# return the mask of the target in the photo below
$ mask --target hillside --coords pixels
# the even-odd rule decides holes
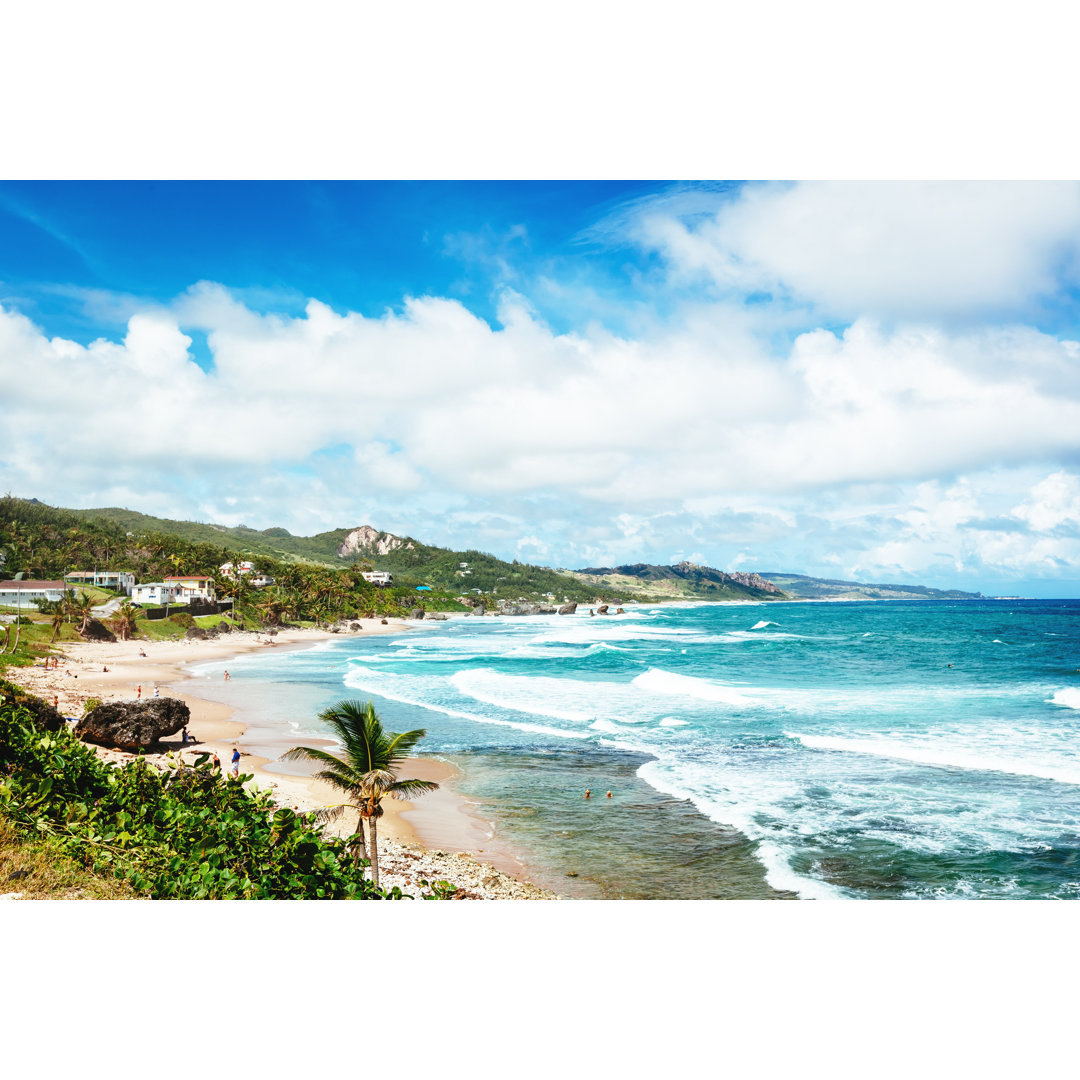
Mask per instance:
[[[395,585],[409,590],[424,585],[451,593],[481,592],[502,598],[539,600],[551,597],[558,601],[633,600],[639,598],[622,585],[595,583],[589,586],[568,573],[499,558],[477,550],[453,551],[365,526],[332,530],[307,537],[294,536],[285,528],[254,529],[158,518],[116,507],[65,511],[91,524],[102,523],[135,535],[163,534],[197,544],[227,548],[243,557],[253,557],[289,563],[309,563],[340,569],[354,564],[394,573]]]
[[[341,564],[337,551],[351,532],[344,528],[301,538],[280,527],[257,530],[241,525],[233,527],[182,520],[162,519],[124,508],[110,507],[96,509],[71,509],[66,512],[88,521],[105,521],[118,525],[127,532],[139,535],[158,532],[178,537],[189,542],[225,546],[244,555],[269,557],[283,561],[305,561],[337,566]]]
[[[961,599],[979,599],[983,594],[954,590],[941,590],[923,586],[895,584],[874,584],[832,579],[822,579],[790,573],[770,572],[760,573],[760,577],[781,588],[793,599],[931,599],[938,600]]]
[[[653,600],[775,600],[788,598],[779,587],[756,574],[729,573],[685,561],[675,565],[633,564],[609,568],[587,568],[573,572],[575,577],[583,582],[616,589],[633,590]]]

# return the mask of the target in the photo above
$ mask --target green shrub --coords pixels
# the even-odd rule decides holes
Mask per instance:
[[[88,714],[93,710],[99,707],[102,703],[101,699],[93,697],[87,699],[84,705],[84,715]]]
[[[276,806],[266,791],[246,791],[242,783],[224,778],[203,753],[194,767],[177,764],[162,773],[140,757],[120,767],[102,761],[65,726],[50,732],[39,726],[31,709],[9,698],[0,703],[0,815],[19,831],[54,838],[64,852],[92,873],[113,875],[139,896],[170,899],[267,898],[294,899],[399,899],[401,890],[378,891],[363,876],[364,861],[355,865],[345,840],[327,836],[303,816]]]
[[[179,612],[169,616],[168,621],[184,628],[188,629],[196,625],[194,617],[189,612]]]

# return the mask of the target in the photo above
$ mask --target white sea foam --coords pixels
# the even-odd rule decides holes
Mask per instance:
[[[751,629],[756,630],[764,628],[770,626],[775,626],[780,624],[770,621],[763,620],[756,623]]]
[[[1080,709],[1080,688],[1067,688],[1056,691],[1050,699],[1048,699],[1048,703],[1072,709]]]
[[[990,748],[984,751],[973,751],[942,741],[930,745],[893,739],[831,737],[785,732],[788,737],[797,740],[809,749],[829,750],[911,762],[932,766],[977,771],[997,772],[1020,776],[1027,776],[1069,784],[1080,784],[1080,761],[1029,757],[1007,756],[1003,748]]]
[[[689,724],[689,721],[674,717],[665,717],[659,721],[659,726],[666,727],[684,726]]]
[[[391,700],[419,706],[450,716],[476,722],[508,727],[523,731],[554,736],[560,738],[589,739],[588,733],[523,722],[507,720],[452,707],[420,691],[417,680],[390,676],[368,669],[357,667],[350,670],[344,680],[346,685],[354,689],[366,690]],[[438,680],[444,683],[449,680]]]
[[[848,894],[822,881],[797,874],[791,867],[788,856],[758,820],[758,810],[746,792],[736,792],[729,789],[715,792],[711,796],[703,793],[717,784],[716,776],[699,770],[693,775],[686,775],[689,765],[660,760],[643,763],[636,774],[657,790],[692,803],[701,813],[715,822],[732,827],[757,843],[755,854],[764,867],[766,880],[773,888],[794,892],[804,899],[833,899],[846,898]],[[772,800],[779,801],[783,794],[795,794],[794,785],[781,785]],[[728,784],[731,778],[729,774],[721,783]],[[753,786],[748,790],[759,790]]]
[[[505,675],[488,668],[462,670],[450,677],[450,684],[461,693],[476,700],[496,707],[580,723],[586,723],[596,718],[595,710],[579,707],[589,702],[590,696],[580,690],[581,684],[573,680],[564,680],[555,678]],[[602,694],[606,688],[596,683]]]
[[[745,706],[759,704],[755,699],[748,697],[732,687],[709,680],[665,671],[658,668],[651,668],[632,680],[632,685],[655,694],[684,696],[707,701],[739,706]]]

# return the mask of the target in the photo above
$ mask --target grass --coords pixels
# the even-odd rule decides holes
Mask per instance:
[[[6,818],[0,817],[0,893],[19,892],[26,898],[69,899],[117,899],[132,898],[138,895],[125,883],[115,878],[98,876],[82,867],[63,850],[59,840],[17,830]]]
[[[154,621],[143,619],[139,619],[136,624],[138,637],[147,640],[174,640],[184,637],[186,632],[185,628],[167,619]]]

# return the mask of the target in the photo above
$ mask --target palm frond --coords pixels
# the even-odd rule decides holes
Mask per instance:
[[[426,729],[417,729],[412,731],[396,734],[388,733],[390,740],[387,750],[394,760],[405,757],[426,734]]]
[[[398,781],[390,788],[388,793],[393,799],[404,800],[414,798],[438,789],[439,783],[420,779],[407,779]]]

